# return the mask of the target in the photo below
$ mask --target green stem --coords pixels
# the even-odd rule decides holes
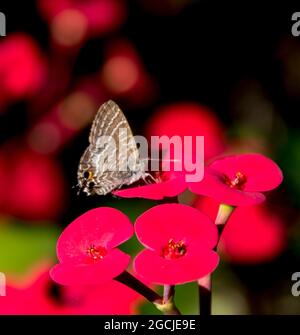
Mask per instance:
[[[211,315],[212,295],[212,274],[210,274],[198,280],[199,302],[199,309],[201,315]],[[218,240],[216,245],[214,249],[216,251],[223,231],[226,223],[229,219],[235,208],[236,207],[225,204],[220,204],[215,222],[218,229]]]
[[[216,245],[215,250],[216,250],[220,240],[222,233],[224,229],[225,225],[229,219],[233,212],[236,207],[230,205],[224,204],[220,204],[218,211],[217,217],[216,218],[215,223],[217,226],[219,234],[218,237],[218,241]]]
[[[163,312],[164,315],[181,315],[180,311],[179,311],[174,302],[175,288],[175,286],[173,285],[164,285],[163,302],[164,303],[159,306],[156,306],[159,310]]]

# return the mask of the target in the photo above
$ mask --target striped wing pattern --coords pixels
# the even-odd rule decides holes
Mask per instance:
[[[78,173],[79,186],[86,185],[83,179],[83,175],[85,171],[93,171],[94,178],[93,181],[93,189],[87,187],[85,191],[88,194],[98,193],[96,194],[106,194],[117,188],[125,184],[129,185],[142,177],[144,173],[143,166],[140,161],[139,156],[139,152],[130,127],[123,113],[116,103],[110,100],[100,107],[96,115],[92,125],[89,137],[90,144],[81,158]],[[110,141],[103,140],[103,136],[109,136],[113,138],[116,145],[112,146]],[[128,157],[131,157],[131,165],[124,171],[124,165],[126,166]],[[106,159],[105,164],[102,164],[104,158]],[[123,167],[122,172],[118,167]],[[118,165],[116,170],[115,162]]]

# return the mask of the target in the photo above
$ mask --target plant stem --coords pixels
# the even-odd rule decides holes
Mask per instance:
[[[203,315],[208,316],[206,315],[211,315],[211,307],[212,293],[211,295],[212,289],[212,278],[211,274],[199,279],[198,282],[198,288],[200,300],[199,299],[199,304],[200,314]]]
[[[165,315],[181,315],[180,311],[177,308],[174,303],[173,299],[175,292],[174,286],[165,285],[164,296],[162,297],[153,290],[144,284],[128,272],[125,271],[115,278],[115,280],[119,281],[140,294],[150,302],[154,304],[155,307],[159,310]],[[165,287],[168,286],[168,288]]]
[[[217,218],[216,216],[215,224],[217,225],[218,231],[219,234],[217,243],[215,249],[216,250],[226,223],[229,219],[235,208],[236,207],[225,204],[220,204],[218,211]]]
[[[180,311],[177,308],[174,302],[175,288],[175,286],[173,285],[164,285],[163,302],[163,304],[159,307],[157,308],[164,312],[165,315],[181,315]]]
[[[126,271],[125,271],[114,279],[124,284],[137,292],[147,299],[150,302],[156,304],[162,304],[163,300],[164,299],[153,290],[144,284],[128,272]]]
[[[173,299],[175,292],[175,286],[173,285],[164,285],[163,302],[166,303],[170,300]]]
[[[199,309],[201,315],[211,315],[212,295],[212,274],[208,274],[208,275],[198,280],[199,302]],[[216,251],[223,231],[226,223],[236,207],[225,204],[220,204],[215,222],[218,229],[218,240],[216,245],[214,249]]]

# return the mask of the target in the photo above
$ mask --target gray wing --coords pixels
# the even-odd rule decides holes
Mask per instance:
[[[91,129],[89,137],[89,142],[93,145],[97,145],[97,139],[101,136],[112,136],[117,135],[117,130],[120,128],[127,128],[129,134],[133,138],[132,132],[128,123],[123,113],[117,104],[111,100],[109,100],[101,105],[94,119]]]
[[[131,165],[139,164],[139,152],[130,127],[126,118],[121,110],[117,104],[111,100],[110,100],[101,105],[96,115],[91,128],[89,139],[90,144],[96,148],[100,146],[103,147],[103,142],[99,141],[100,136],[112,136],[116,144],[117,156],[120,157],[120,163],[130,157],[131,161]],[[110,152],[111,149],[108,144],[104,150]],[[124,150],[126,144],[126,153]],[[119,153],[119,147],[120,149],[120,156]],[[112,154],[116,154],[113,151]]]

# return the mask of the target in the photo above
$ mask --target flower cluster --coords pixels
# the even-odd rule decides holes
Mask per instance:
[[[267,260],[283,248],[281,236],[283,232],[280,223],[273,221],[267,211],[261,207],[247,207],[264,201],[265,197],[262,192],[268,191],[278,186],[282,180],[281,170],[271,159],[259,154],[243,154],[216,159],[206,167],[204,179],[200,182],[186,183],[183,174],[179,173],[153,184],[129,188],[115,192],[118,196],[131,197],[143,197],[151,199],[158,199],[173,197],[188,189],[197,194],[206,196],[192,206],[176,203],[160,204],[149,209],[138,217],[133,227],[126,215],[114,208],[103,207],[88,211],[69,225],[58,240],[57,252],[60,263],[53,267],[50,274],[54,281],[64,285],[98,285],[118,280],[134,288],[126,270],[131,257],[115,247],[127,240],[135,233],[139,241],[145,248],[133,259],[133,269],[138,278],[145,282],[163,285],[167,287],[194,281],[201,282],[201,278],[208,276],[217,268],[219,257],[216,251],[222,230],[217,228],[225,225],[235,207],[240,206],[232,216],[232,222],[222,236],[220,245],[222,250],[234,261],[248,261]],[[157,297],[145,293],[144,296],[157,305],[163,311],[164,305],[170,306],[172,295],[159,301]],[[261,239],[255,236],[261,233]],[[256,239],[256,244],[249,236]]]

